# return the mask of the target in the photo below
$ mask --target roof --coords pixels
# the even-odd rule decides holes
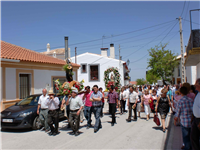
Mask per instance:
[[[52,53],[56,52],[56,54],[65,54],[65,48],[60,48],[52,50],[51,49],[48,53],[47,51],[41,53],[44,54],[54,54]],[[70,49],[69,47],[68,49]]]
[[[117,61],[119,61],[119,59],[110,58],[110,57],[103,56],[100,54],[98,54],[86,52],[87,53],[83,53],[79,55],[76,56],[78,57],[83,56],[87,54],[93,55],[106,58],[111,59]],[[125,63],[126,62],[121,60],[121,63]],[[71,59],[74,59],[76,57],[71,57]]]
[[[129,83],[133,85],[137,85],[137,82],[135,81],[130,81]]]
[[[65,65],[66,63],[65,61],[60,59],[45,55],[28,49],[12,44],[8,43],[4,41],[1,41],[1,58],[16,60],[24,61],[35,62],[41,63],[54,64]],[[73,63],[72,62],[72,66],[76,67],[74,66],[80,67],[80,65]]]
[[[181,55],[180,55],[175,58],[177,59],[181,59]],[[185,51],[184,56],[185,58],[187,54],[187,53]]]

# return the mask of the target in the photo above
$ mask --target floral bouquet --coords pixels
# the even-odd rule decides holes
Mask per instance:
[[[83,80],[79,82],[78,81],[64,82],[62,86],[59,80],[59,79],[56,80],[55,81],[55,86],[58,91],[59,89],[59,93],[63,95],[66,95],[71,94],[73,89],[76,88],[79,92],[83,90],[84,88],[84,84],[83,86],[84,81],[85,80]]]

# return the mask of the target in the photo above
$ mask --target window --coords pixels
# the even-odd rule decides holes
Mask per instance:
[[[92,81],[99,81],[99,65],[90,65],[90,69],[89,80]]]
[[[19,75],[20,79],[20,99],[24,99],[26,97],[30,95],[30,87],[31,89],[30,82],[30,75],[28,74],[21,74]]]
[[[81,73],[87,73],[87,64],[81,64]]]

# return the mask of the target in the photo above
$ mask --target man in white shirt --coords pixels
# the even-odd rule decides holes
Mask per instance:
[[[195,85],[196,89],[198,92],[198,93],[195,98],[193,106],[193,112],[194,118],[192,123],[191,132],[190,138],[191,140],[192,149],[195,150],[199,150],[200,148],[199,140],[200,136],[200,79],[199,77],[196,81]]]
[[[131,122],[132,112],[133,107],[134,109],[134,118],[136,122],[137,120],[137,115],[136,110],[137,112],[137,107],[138,95],[135,90],[137,90],[135,88],[131,86],[130,89],[129,97],[127,103],[127,105],[129,109],[129,115],[127,121],[130,122]]]
[[[42,90],[43,95],[40,96],[38,103],[37,113],[39,116],[40,121],[43,126],[42,131],[48,132],[49,131],[48,118],[48,105],[46,105],[45,101],[46,103],[46,101],[49,97],[47,94],[47,90],[45,89]]]
[[[59,118],[59,106],[60,102],[58,98],[59,97],[54,97],[55,94],[51,92],[50,94],[49,92],[49,99],[48,97],[45,104],[48,106],[49,111],[48,112],[48,125],[50,126],[51,132],[50,131],[49,135],[54,135],[54,136],[60,133],[58,132]],[[54,127],[53,125],[54,123]]]
[[[124,103],[125,107],[125,112],[129,111],[128,110],[127,101],[128,101],[129,91],[129,87],[127,86],[125,86],[124,97],[125,95],[124,99],[125,97],[125,105]]]
[[[84,105],[83,104],[82,100],[78,95],[77,97],[78,91],[77,89],[73,89],[72,92],[72,94],[68,96],[68,101],[67,99],[66,105],[70,105],[70,113],[69,117],[70,127],[71,127],[73,131],[72,135],[78,136],[79,135],[78,133],[80,121],[80,113],[83,108]],[[65,102],[65,100],[63,100],[62,103],[61,108]]]

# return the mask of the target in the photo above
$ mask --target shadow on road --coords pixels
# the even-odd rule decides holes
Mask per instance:
[[[162,131],[163,130],[162,126],[159,126],[155,127],[151,127],[156,130],[161,130]],[[168,129],[167,126],[166,129]]]
[[[34,130],[30,128],[28,129],[1,129],[1,132],[14,133],[24,133],[37,131],[38,130]]]

